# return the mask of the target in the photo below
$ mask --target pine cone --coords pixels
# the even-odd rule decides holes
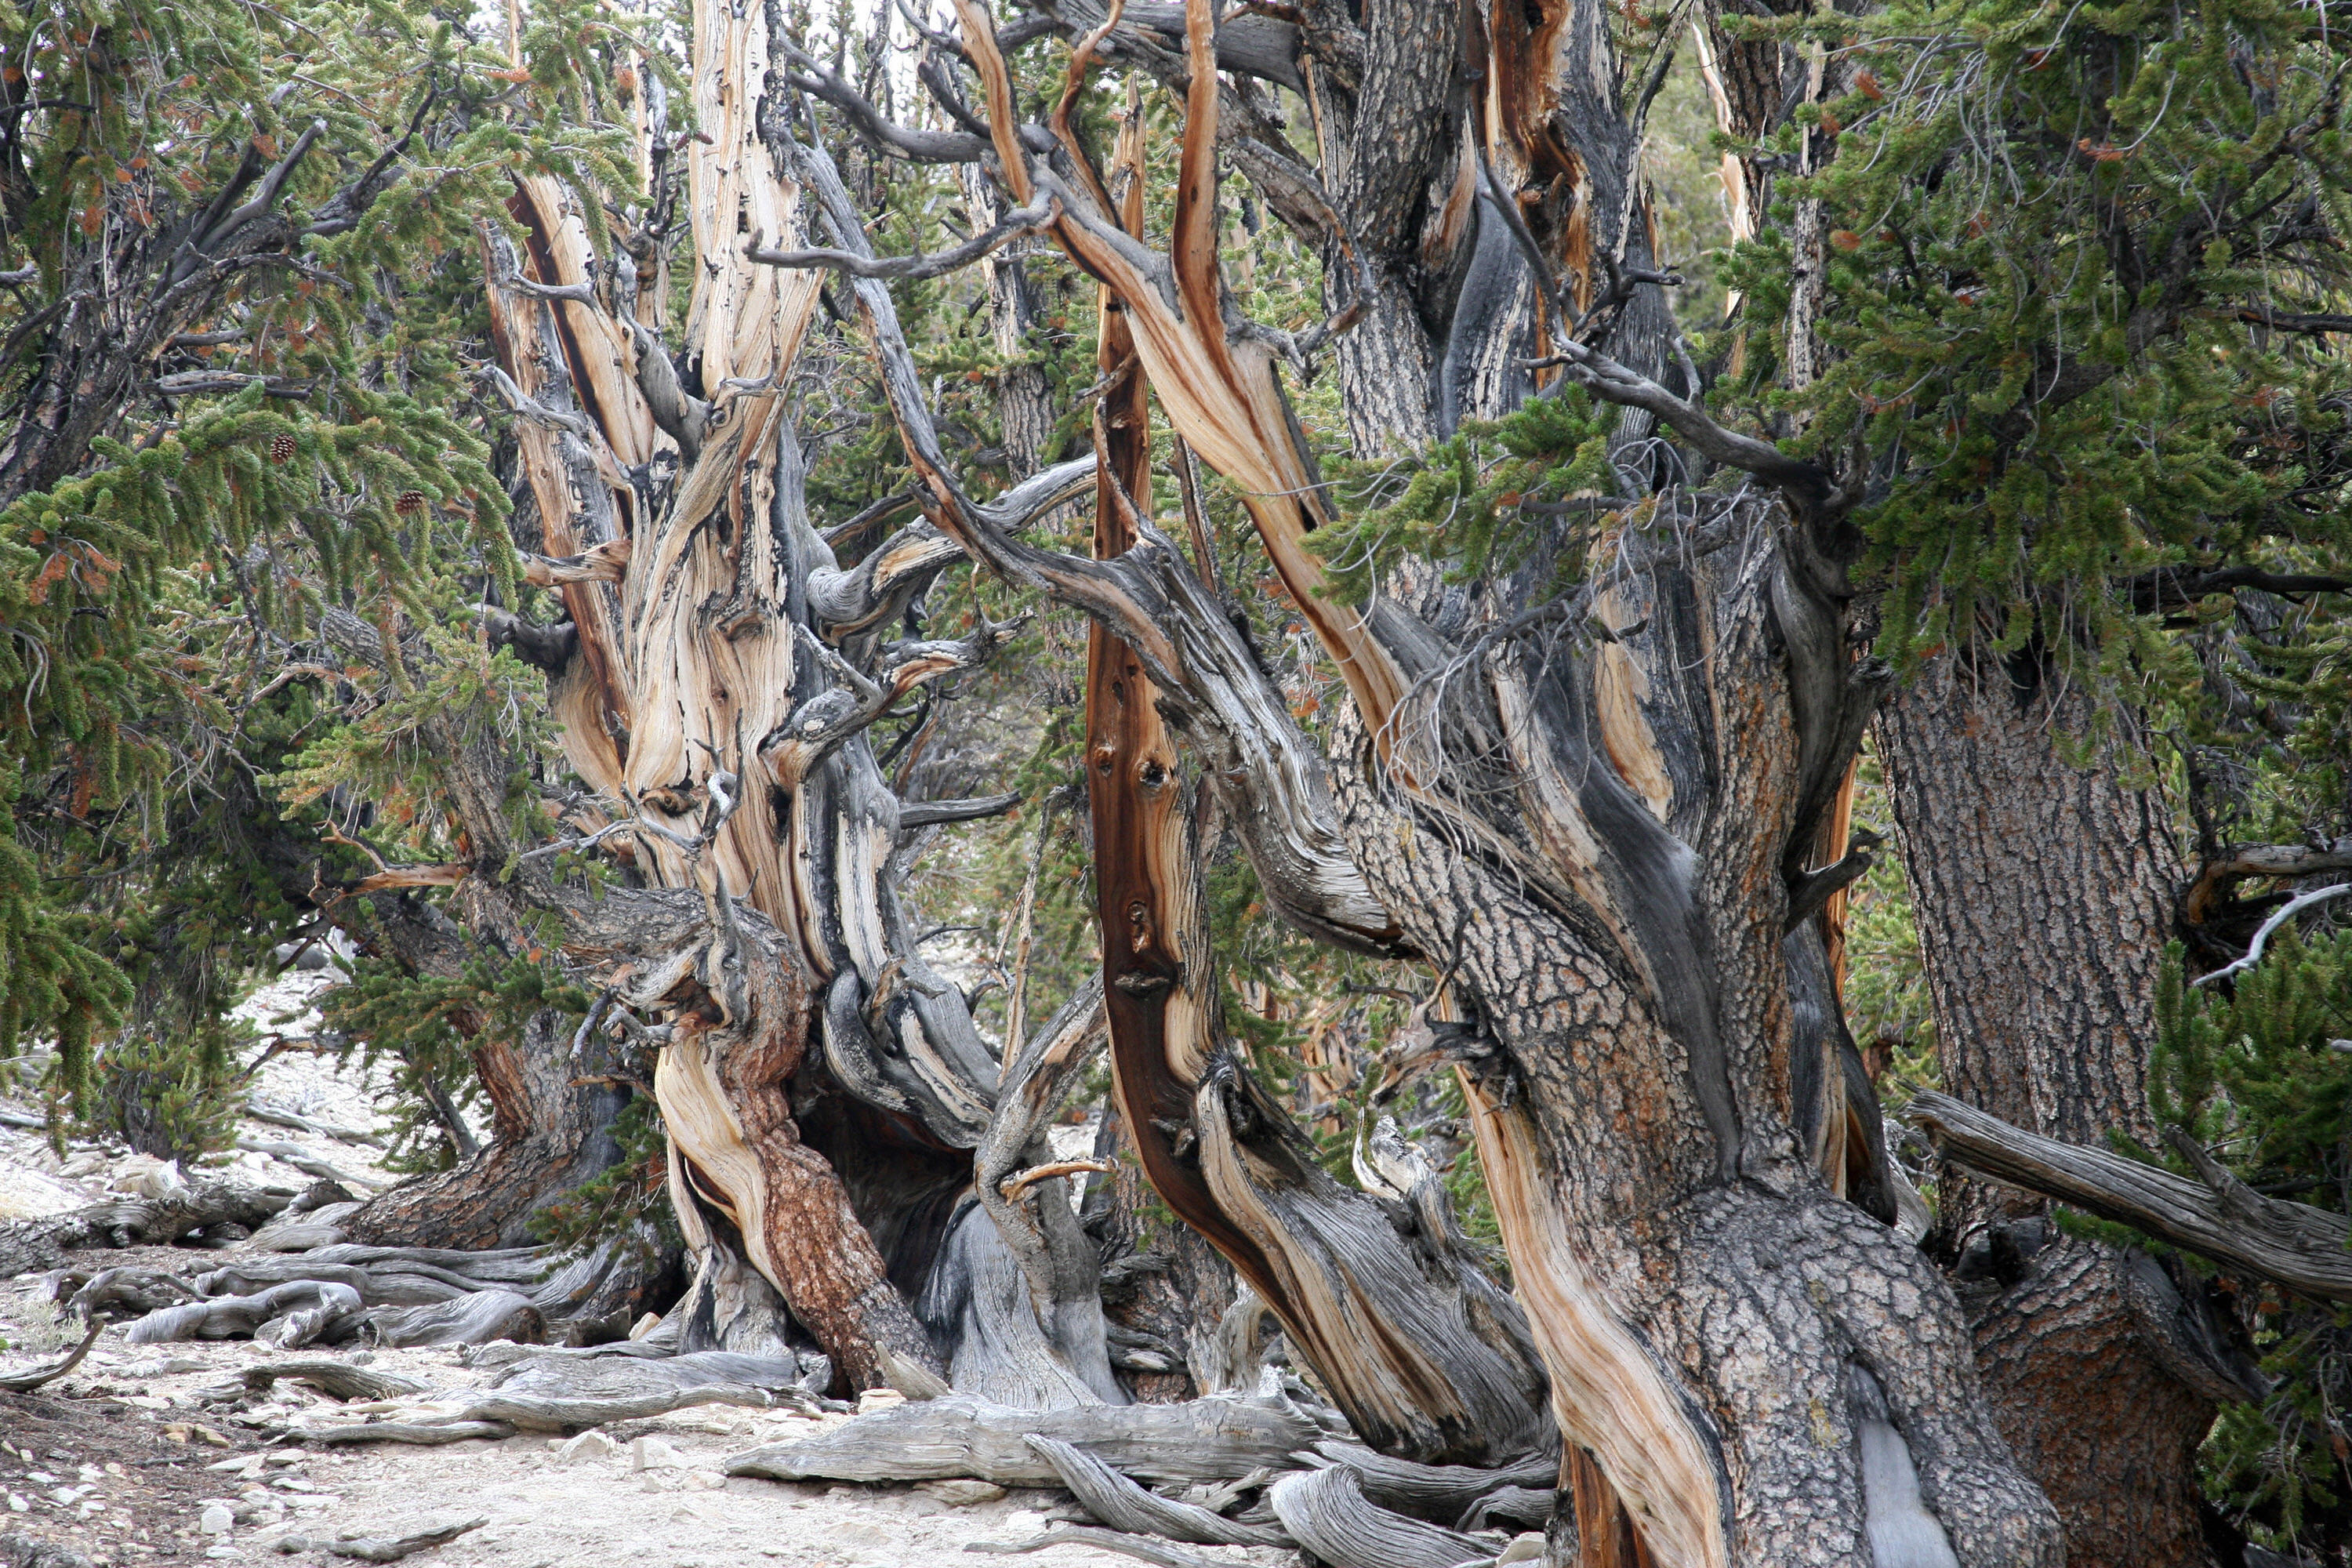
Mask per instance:
[[[424,492],[415,489],[402,491],[395,500],[394,509],[396,515],[405,517],[414,516],[423,511],[427,504]]]
[[[297,444],[294,437],[289,434],[280,433],[272,437],[268,446],[268,458],[273,464],[281,465],[291,460],[296,456]]]

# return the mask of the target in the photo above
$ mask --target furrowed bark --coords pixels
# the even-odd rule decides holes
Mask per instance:
[[[1537,1251],[1518,1271],[1570,1282],[1536,1306],[1538,1341],[1555,1351],[1561,1426],[1588,1435],[1596,1456],[1589,1542],[1620,1540],[1619,1517],[1660,1563],[1783,1562],[1864,1550],[1865,1466],[1897,1461],[1961,1563],[2050,1562],[2052,1521],[1973,1402],[1963,1335],[1938,1279],[1899,1237],[1823,1186],[1822,1129],[1851,1111],[1853,1090],[1811,1025],[1800,1046],[1789,928],[1819,905],[1814,855],[1884,675],[1851,660],[1834,499],[1822,473],[1732,431],[1617,360],[1570,344],[1585,384],[1654,414],[1707,454],[1786,487],[1792,518],[1778,523],[1762,497],[1660,510],[1585,594],[1464,656],[1391,605],[1349,622],[1328,605],[1308,617],[1351,680],[1365,754],[1333,769],[1339,841],[1413,950],[1447,954],[1463,1008],[1453,1047],[1476,1063],[1483,1103],[1502,1112],[1524,1101],[1531,1130],[1517,1242]],[[1130,638],[1135,660],[1117,667],[1118,749],[1088,751],[1105,866],[1100,882],[1119,1095],[1156,1183],[1215,1240],[1270,1302],[1314,1297],[1298,1237],[1334,1211],[1234,1176],[1248,1148],[1259,1183],[1284,1173],[1245,1079],[1220,1070],[1181,852],[1162,837],[1185,821],[1160,710],[1188,717],[1202,707],[1202,636],[1171,590],[1146,587],[1159,544],[1137,519],[1134,547],[1090,570],[1015,546],[962,500],[929,436],[920,395],[880,310],[872,311],[900,426],[950,528],[989,564],[1087,609]],[[1148,377],[1182,382],[1167,398],[1172,423],[1222,468],[1192,420],[1246,422],[1251,388],[1225,376],[1213,261],[1198,240],[1205,142],[1188,136],[1187,209],[1164,272],[1076,189],[1032,160],[983,18],[965,10],[966,38],[990,104],[993,146],[1013,200],[1049,189],[1064,205],[1055,237],[1121,300]],[[1307,512],[1260,506],[1260,531],[1295,598],[1312,606],[1318,577],[1291,572]],[[1213,109],[1200,16],[1189,30],[1195,126]],[[1121,1017],[1119,969],[1158,1030],[1144,1053]],[[1622,1405],[1567,1361],[1579,1339],[1598,1347]],[[1885,1390],[1885,1420],[1850,1394],[1849,1360]],[[1364,679],[1368,647],[1416,689]],[[1378,1405],[1359,1388],[1340,1401],[1369,1432]],[[1540,1243],[1532,1219],[1556,1210],[1570,1241]],[[1768,1373],[1741,1345],[1789,1346]],[[1592,616],[1624,631],[1588,639],[1573,629]],[[1320,1364],[1311,1321],[1293,1340]],[[1140,1097],[1136,1068],[1162,1077]]]
[[[2174,891],[2187,879],[2158,792],[2126,787],[2130,736],[2118,736],[2080,767],[2061,755],[2058,731],[2080,731],[2090,714],[2029,651],[2007,661],[1979,651],[1936,659],[1885,710],[1878,730],[1937,1020],[1946,1089],[2047,1151],[2104,1142],[2112,1129],[2154,1143],[2146,1085],[2158,970],[2173,927]],[[2161,1311],[2135,1303],[2175,1289],[2162,1273],[2146,1279],[2105,1245],[2057,1236],[2039,1197],[1956,1178],[1941,1183],[1944,1226],[2003,1434],[2061,1510],[2072,1563],[2203,1564],[2212,1559],[2197,1508],[2194,1455],[2220,1398],[2239,1397],[2222,1363],[2149,1325],[2207,1314],[2209,1286],[2183,1278],[2184,1293]]]
[[[985,659],[1010,627],[991,626],[958,642],[886,637],[961,551],[936,529],[907,529],[845,571],[807,513],[785,380],[819,298],[816,272],[756,261],[750,250],[800,243],[781,10],[698,5],[689,46],[699,132],[687,143],[685,198],[697,256],[677,358],[640,263],[596,255],[580,213],[603,196],[536,175],[520,180],[510,209],[525,232],[520,253],[488,236],[499,365],[490,378],[519,415],[518,460],[541,527],[530,575],[562,597],[567,638],[507,633],[554,666],[550,692],[568,760],[599,796],[603,827],[575,847],[625,847],[631,873],[673,899],[662,921],[629,927],[553,876],[546,845],[522,854],[514,878],[491,766],[465,771],[458,805],[475,855],[459,896],[500,905],[512,932],[551,912],[564,924],[563,959],[620,1006],[633,1037],[660,1042],[654,1088],[670,1144],[670,1194],[697,1268],[681,1316],[685,1344],[802,1352],[812,1335],[848,1387],[882,1384],[888,1367],[965,1366],[990,1389],[993,1365],[1036,1367],[1042,1398],[1081,1401],[1117,1396],[1097,1329],[1087,1360],[1076,1242],[1048,1220],[1061,1285],[1048,1314],[1075,1353],[1050,1343],[1013,1257],[965,1194],[992,1116],[997,1068],[960,992],[925,964],[897,897],[901,814],[863,732],[897,699]],[[668,131],[651,93],[637,103],[641,168],[667,168]],[[1078,481],[1065,469],[1005,500],[1014,528]],[[579,1071],[560,1041],[529,1042],[529,1070]],[[934,803],[930,821],[966,820],[994,808],[986,802]],[[509,1159],[529,1142],[501,1136],[484,1159]]]
[[[1597,565],[1610,621],[1638,635],[1528,640],[1454,667],[1425,697],[1461,765],[1446,791],[1405,788],[1364,771],[1334,770],[1344,829],[1370,883],[1423,951],[1452,952],[1472,1122],[1530,1320],[1549,1367],[1562,1435],[1593,1468],[1574,1489],[1584,1562],[1630,1535],[1654,1562],[1684,1563],[1835,1561],[1866,1549],[1864,1420],[1839,1370],[1850,1358],[1885,1383],[1895,1430],[1936,1529],[1963,1564],[2054,1561],[2047,1506],[2013,1468],[1973,1397],[1966,1335],[1940,1279],[1897,1235],[1826,1190],[1805,1125],[1825,1109],[1807,1101],[1791,1058],[1800,1037],[1784,920],[1796,886],[1786,847],[1812,845],[1876,686],[1819,626],[1843,612],[1811,593],[1769,530],[1745,549],[1666,560],[1628,537],[1625,573]],[[1815,1071],[1811,1082],[1843,1111],[1844,1081]],[[1401,733],[1438,732],[1414,713]]]

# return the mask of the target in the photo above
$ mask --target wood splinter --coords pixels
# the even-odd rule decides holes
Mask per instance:
[[[1003,1179],[999,1188],[1007,1199],[1015,1198],[1030,1185],[1056,1177],[1084,1173],[1114,1173],[1116,1167],[1111,1162],[1100,1159],[1080,1158],[1045,1163],[1017,1173]]]

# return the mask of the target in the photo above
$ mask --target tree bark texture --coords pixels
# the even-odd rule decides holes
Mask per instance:
[[[653,1086],[670,1145],[670,1194],[697,1268],[683,1312],[686,1347],[783,1351],[814,1339],[849,1389],[882,1384],[891,1365],[953,1373],[977,1394],[1035,1404],[1121,1399],[1101,1342],[1024,1288],[1023,1268],[970,1193],[997,1091],[997,1066],[958,991],[925,964],[898,899],[901,814],[863,731],[897,700],[989,656],[1006,626],[949,642],[903,636],[936,574],[961,552],[928,523],[903,527],[845,568],[809,521],[784,383],[817,301],[817,275],[754,262],[744,241],[790,243],[802,230],[778,15],[697,7],[689,76],[699,134],[676,142],[650,70],[637,129],[655,206],[624,212],[612,255],[599,254],[581,211],[604,195],[523,175],[509,205],[523,239],[484,232],[499,388],[518,414],[516,457],[543,544],[526,574],[558,595],[564,621],[541,627],[498,611],[489,635],[544,668],[565,757],[597,798],[572,851],[617,863],[599,898],[513,840],[503,809],[505,757],[451,767],[451,795],[471,857],[457,872],[459,904],[518,931],[553,916],[565,959],[604,990],[580,1043],[533,1038],[521,1061],[487,1060],[485,1076],[522,1074],[526,1092],[493,1102],[542,1111],[551,1088],[528,1074],[593,1075],[612,1024],[660,1047]],[[682,325],[621,255],[659,250],[679,159],[698,264]],[[1017,522],[1075,494],[1082,473],[1043,475],[1010,501]],[[527,1158],[549,1117],[504,1118],[485,1165]],[[931,821],[985,816],[1003,801],[924,803]],[[1038,1183],[1030,1202],[1068,1205],[1065,1179]],[[851,210],[836,175],[823,195],[836,217]]]
[[[1169,256],[1140,252],[1100,199],[1045,166],[1013,127],[1014,84],[976,5],[958,7],[1012,197],[1049,191],[1063,210],[1049,232],[1119,300],[1142,371],[1176,432],[1242,489],[1270,560],[1349,685],[1355,725],[1338,756],[1318,756],[1164,534],[1139,517],[1118,555],[1084,563],[1027,546],[964,497],[936,441],[911,367],[885,372],[902,431],[949,529],[991,567],[1085,608],[1117,632],[1131,657],[1105,672],[1089,771],[1103,857],[1098,887],[1118,1089],[1157,1187],[1209,1234],[1278,1312],[1309,1277],[1283,1236],[1312,1205],[1268,1227],[1269,1197],[1293,1180],[1247,1078],[1223,1067],[1185,867],[1179,747],[1201,749],[1230,805],[1245,847],[1294,919],[1442,963],[1478,1143],[1562,1436],[1591,1454],[1602,1477],[1579,1538],[1614,1541],[1621,1520],[1655,1562],[1683,1565],[1871,1561],[1876,1512],[1891,1507],[1958,1563],[2055,1563],[2059,1546],[2047,1503],[2014,1466],[1979,1402],[1965,1327],[1937,1272],[1885,1223],[1832,1190],[1816,1130],[1850,1111],[1848,1077],[1822,1069],[1841,1034],[1794,1000],[1805,951],[1789,945],[1829,870],[1811,862],[1885,675],[1852,657],[1840,534],[1822,485],[1784,463],[1786,514],[1690,498],[1627,533],[1567,608],[1570,628],[1597,618],[1611,633],[1491,637],[1465,651],[1391,603],[1334,606],[1301,540],[1325,515],[1267,362],[1226,332],[1213,238],[1218,115],[1207,4],[1187,5],[1190,89]],[[1346,1318],[1284,1321],[1361,1431],[1383,1416],[1373,1380],[1347,1394],[1310,1331]],[[1691,426],[1705,427],[1669,396],[1632,391]],[[1711,432],[1715,448],[1769,462]]]
[[[1883,710],[1877,730],[1936,1016],[1944,1088],[1955,1097],[2029,1131],[2073,1143],[2103,1144],[2112,1128],[2155,1144],[2146,1089],[2158,977],[2184,873],[2161,795],[2123,778],[2137,761],[2126,734],[2074,759],[2091,715],[2032,655],[1939,657]],[[2213,1561],[2199,1517],[2194,1451],[2211,1424],[2217,1398],[2244,1397],[2221,1369],[2165,1326],[2205,1309],[2203,1283],[2182,1278],[2187,1299],[2144,1256],[2055,1234],[2043,1199],[1948,1173],[1939,1184],[1943,1240],[1953,1251],[1987,1389],[2005,1438],[2061,1511],[2071,1564],[2202,1564]]]

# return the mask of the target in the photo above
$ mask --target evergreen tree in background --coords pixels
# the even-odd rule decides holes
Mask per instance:
[[[2342,1216],[2352,1177],[2352,898],[2311,907],[2255,966],[2218,977],[2287,900],[2352,873],[2347,41],[2292,4],[1898,0],[1870,9],[1360,4],[1220,8],[987,5],[701,15],[554,0],[497,17],[333,4],[18,10],[0,35],[0,1048],[50,1047],[49,1092],[85,1124],[177,1159],[220,1146],[249,1066],[226,1016],[278,942],[343,933],[362,952],[327,1021],[395,1081],[406,1185],[353,1222],[369,1240],[476,1247],[552,1239],[608,1267],[584,1317],[681,1305],[693,1347],[823,1350],[848,1389],[900,1358],[997,1396],[1048,1403],[1182,1394],[1187,1335],[1251,1284],[1367,1440],[1413,1458],[1486,1460],[1563,1424],[1580,1530],[1688,1563],[1743,1563],[1860,1527],[1858,1471],[1799,1462],[1891,1422],[1960,1562],[2210,1563],[2224,1545],[2352,1552],[2344,1310],[2173,1247],[2135,1279],[2220,1337],[2173,1343],[2120,1306],[2137,1241],[1982,1173],[1937,1106],[1956,1096],[2006,1131],[2193,1170],[2171,1126],[2264,1195]],[[1068,1109],[1103,1113],[1082,1229],[1060,1184],[1014,1181]],[[1748,1313],[1783,1338],[1769,1389],[1736,1354]],[[1881,1120],[1915,1097],[1937,1143]]]

